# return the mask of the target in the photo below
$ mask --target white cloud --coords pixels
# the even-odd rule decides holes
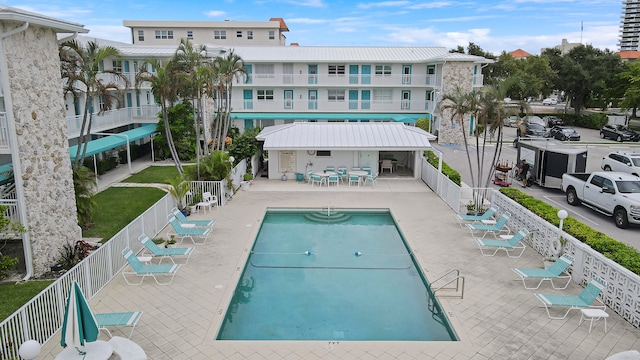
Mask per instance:
[[[220,17],[225,15],[226,13],[225,11],[215,10],[210,10],[212,11],[205,12],[204,15],[208,17]]]
[[[384,7],[399,7],[404,6],[410,4],[409,1],[404,1],[400,0],[398,1],[384,1],[380,2],[364,3],[358,3],[357,6],[358,8],[363,9],[379,8]]]
[[[110,25],[92,25],[88,24],[84,27],[89,30],[88,36],[115,41],[117,41],[131,44],[132,42],[130,29],[121,25],[120,26]]]
[[[309,7],[321,8],[326,7],[326,4],[322,1],[324,0],[284,0],[283,2],[298,6]]]
[[[290,19],[286,20],[287,23],[308,24],[323,24],[329,22],[329,20],[323,19],[302,18],[294,18]]]
[[[415,10],[424,9],[434,9],[448,7],[454,5],[452,2],[442,1],[438,2],[437,0],[436,2],[424,3],[417,4],[409,6],[407,6],[407,8]]]

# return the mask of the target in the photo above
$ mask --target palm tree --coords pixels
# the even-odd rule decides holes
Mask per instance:
[[[476,95],[471,92],[465,92],[460,86],[456,86],[454,92],[450,94],[444,94],[439,105],[441,113],[447,112],[451,112],[451,121],[457,123],[462,132],[464,145],[467,153],[468,165],[471,173],[472,183],[472,187],[475,187],[475,180],[468,145],[468,134],[464,124],[465,118],[476,111],[477,103]]]
[[[177,70],[174,60],[170,60],[163,64],[157,59],[150,59],[142,65],[138,74],[136,74],[136,88],[139,88],[140,84],[145,82],[149,83],[156,102],[161,106],[161,113],[165,129],[165,133],[170,152],[177,169],[180,174],[184,172],[174,143],[168,118],[167,109],[172,106],[177,101],[179,89],[184,82],[184,75]],[[156,71],[155,72],[148,70],[149,66]]]
[[[224,57],[217,57],[214,61],[215,72],[218,76],[220,86],[217,93],[218,99],[218,103],[222,103],[223,112],[222,120],[219,124],[218,132],[216,133],[218,149],[224,151],[226,137],[230,126],[231,118],[231,98],[233,81],[236,79],[248,78],[249,74],[245,67],[242,58],[231,51]]]
[[[85,102],[78,146],[75,158],[75,168],[82,164],[86,155],[87,145],[90,140],[90,135],[94,111],[93,106],[94,100],[101,99],[101,104],[97,114],[101,114],[113,107],[120,99],[119,91],[123,89],[118,85],[124,83],[124,88],[128,88],[129,84],[128,78],[122,72],[102,69],[104,61],[109,58],[115,58],[117,62],[120,54],[116,48],[111,46],[101,47],[97,42],[91,41],[84,46],[76,40],[64,42],[61,46],[60,52],[61,62],[61,74],[65,84],[64,89],[65,93],[72,93],[76,99],[84,94]]]

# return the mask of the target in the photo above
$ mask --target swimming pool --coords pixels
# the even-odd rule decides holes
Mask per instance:
[[[389,210],[332,210],[330,216],[318,210],[269,209],[266,213],[246,264],[217,335],[217,340],[346,340],[411,341],[458,341],[457,337],[439,303],[432,293],[425,278],[419,269]]]

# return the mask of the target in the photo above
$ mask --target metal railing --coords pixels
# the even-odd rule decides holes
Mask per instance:
[[[432,290],[434,294],[439,290],[454,290],[454,294],[449,294],[445,295],[441,294],[440,296],[459,296],[462,300],[464,296],[464,286],[465,278],[460,275],[460,269],[452,269],[447,272],[441,275],[434,280],[431,284]],[[444,281],[446,276],[450,275],[455,273],[455,276],[436,288],[433,288],[434,284],[440,281]],[[446,287],[449,285],[454,284],[455,282],[455,287]]]
[[[78,282],[85,296],[89,300],[105,287],[114,276],[125,266],[126,262],[120,251],[129,246],[136,253],[142,248],[142,244],[137,241],[138,236],[144,233],[153,236],[161,231],[167,224],[166,217],[171,208],[175,206],[175,202],[171,196],[167,194],[100,247],[79,263],[6,319],[0,323],[0,359],[18,359],[18,348],[24,341],[32,339],[44,344],[57,332],[61,325],[64,312],[64,305],[70,286],[74,281]]]
[[[156,123],[159,121],[158,114],[161,108],[157,105],[144,105],[146,106],[115,109],[107,111],[101,114],[93,113],[92,124],[91,129],[93,133],[112,129],[123,126],[131,125],[137,123]],[[69,139],[79,137],[82,124],[83,115],[69,116],[65,119],[67,126]]]

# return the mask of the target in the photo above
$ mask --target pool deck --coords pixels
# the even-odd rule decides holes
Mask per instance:
[[[510,267],[542,267],[542,257],[528,246],[520,259],[510,259],[501,251],[494,257],[483,257],[468,231],[459,226],[452,210],[420,180],[378,180],[378,187],[350,188],[344,185],[330,190],[292,181],[268,180],[258,177],[247,191],[239,191],[225,206],[207,213],[193,214],[193,218],[212,218],[217,220],[213,234],[204,246],[198,244],[188,264],[180,268],[172,284],[168,286],[158,286],[149,278],[141,286],[128,286],[120,275],[115,278],[89,303],[95,312],[126,311],[145,311],[130,339],[143,347],[149,359],[437,359],[602,359],[618,352],[640,348],[640,331],[609,309],[606,335],[602,321],[596,322],[590,334],[588,323],[579,324],[580,312],[575,310],[564,320],[550,320],[541,304],[534,296],[535,292],[577,295],[583,288],[573,282],[566,290],[555,290],[545,283],[537,290],[526,290]],[[459,269],[465,280],[464,298],[441,296],[440,300],[461,342],[423,342],[313,341],[216,341],[215,336],[247,257],[247,252],[258,230],[261,219],[267,207],[327,208],[327,204],[337,208],[389,208],[420,263],[430,282],[451,269]],[[58,334],[44,346],[39,359],[52,359],[61,351]],[[127,337],[129,329],[111,331],[115,335]],[[101,339],[108,340],[107,335],[101,334]],[[187,241],[183,246],[194,246]]]

